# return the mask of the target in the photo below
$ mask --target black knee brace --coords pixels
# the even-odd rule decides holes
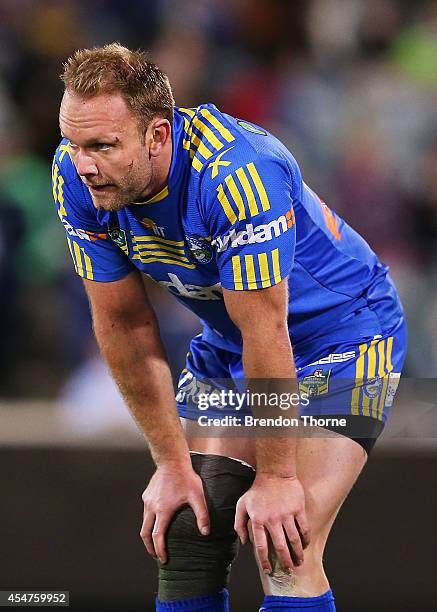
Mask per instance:
[[[187,599],[216,592],[227,586],[231,564],[238,551],[238,537],[234,530],[235,508],[238,500],[252,484],[256,472],[251,468],[227,456],[195,454],[191,456],[193,468],[202,479],[211,525],[210,535],[202,537],[197,527],[196,519],[191,507],[185,506],[175,513],[167,532],[166,540],[168,561],[164,565],[159,563],[159,584],[158,597],[160,601],[172,601],[180,599]]]

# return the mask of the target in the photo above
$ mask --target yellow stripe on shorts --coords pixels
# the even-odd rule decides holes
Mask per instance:
[[[376,366],[376,353],[375,346],[378,340],[372,340],[368,349],[368,358],[367,377],[367,381],[371,380],[375,378]],[[362,412],[363,416],[370,416],[370,410],[369,412],[370,404],[370,398],[365,392],[363,387]]]
[[[359,414],[360,395],[364,377],[364,356],[367,350],[367,345],[368,344],[364,343],[359,346],[359,356],[356,361],[355,386],[352,392],[351,410],[352,414],[357,415]]]

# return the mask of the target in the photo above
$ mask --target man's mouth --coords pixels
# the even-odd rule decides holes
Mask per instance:
[[[91,184],[86,183],[87,187],[93,192],[96,193],[104,191],[112,187],[114,187],[114,185],[110,184],[101,184],[97,185]]]

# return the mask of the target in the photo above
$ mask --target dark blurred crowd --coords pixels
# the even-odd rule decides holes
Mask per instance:
[[[130,47],[150,49],[153,58],[170,76],[177,105],[190,106],[209,101],[231,114],[265,126],[286,143],[300,163],[305,180],[367,240],[391,269],[408,313],[410,340],[407,374],[417,376],[437,376],[437,128],[437,5],[436,1],[366,0],[113,0],[2,0],[0,7],[0,279],[1,302],[0,396],[55,397],[71,376],[78,376],[96,358],[88,307],[80,279],[74,275],[61,226],[52,203],[50,176],[51,158],[59,140],[57,116],[62,90],[59,75],[63,61],[76,48],[99,45],[117,40]],[[174,372],[182,366],[187,339],[197,331],[198,323],[159,291],[151,289],[161,320],[162,331]]]

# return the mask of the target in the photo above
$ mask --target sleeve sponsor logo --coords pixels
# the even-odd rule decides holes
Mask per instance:
[[[247,244],[263,243],[278,237],[289,230],[295,223],[294,211],[292,207],[286,213],[266,224],[262,224],[254,226],[252,223],[246,224],[245,229],[238,231],[233,229],[222,237],[218,237],[213,240],[211,244],[217,247],[217,252],[225,252],[229,247],[234,248],[243,246]]]
[[[62,214],[59,210],[58,212],[59,216],[62,223],[68,235],[79,239],[94,242],[98,240],[102,240],[108,237],[106,233],[102,233],[92,232],[78,228],[74,228],[69,222]]]

